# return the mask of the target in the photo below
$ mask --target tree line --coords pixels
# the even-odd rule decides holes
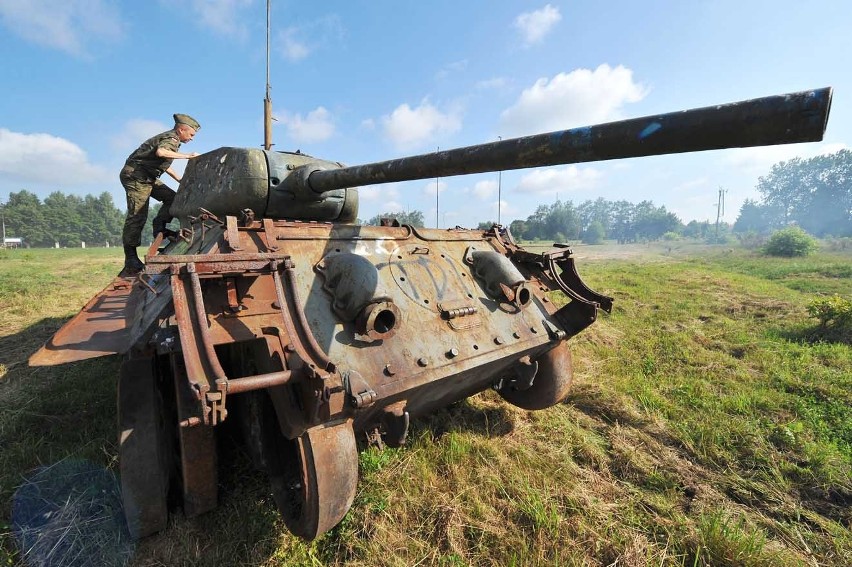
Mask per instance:
[[[809,233],[819,237],[832,236],[839,237],[852,236],[852,150],[841,150],[833,154],[823,155],[808,159],[797,158],[775,164],[766,176],[759,178],[757,189],[761,196],[761,200],[746,200],[734,225],[735,232],[750,232],[765,234],[792,224],[797,225]]]
[[[8,201],[1,207],[6,236],[21,238],[25,246],[40,247],[80,247],[83,242],[88,246],[120,245],[125,214],[116,207],[110,194],[106,191],[97,197],[89,195],[83,197],[54,192],[47,196],[43,202],[34,194],[25,190],[10,193]]]
[[[614,201],[599,198],[593,201],[588,200],[576,205],[571,201],[557,201],[549,205],[539,205],[535,212],[524,220],[514,220],[509,227],[514,237],[525,240],[551,240],[556,241],[579,240],[589,243],[598,243],[605,239],[613,239],[620,243],[635,242],[641,240],[655,240],[670,232],[680,232],[685,228],[679,218],[663,206],[657,207],[650,200],[634,204],[624,200]]]
[[[764,234],[795,224],[814,236],[852,236],[852,150],[841,151],[808,159],[797,158],[775,164],[767,175],[760,178],[756,188],[762,198],[745,201],[733,226],[696,221],[685,224],[673,213],[647,200],[636,204],[626,201],[588,200],[576,205],[570,200],[539,205],[532,215],[511,222],[510,229],[517,239],[558,241],[579,240],[588,243],[597,243],[607,239],[623,243],[658,239],[673,235],[710,240],[724,240],[730,232]],[[33,193],[23,190],[11,194],[2,211],[7,237],[20,237],[26,246],[49,247],[55,246],[78,247],[84,242],[90,246],[119,245],[125,215],[115,205],[110,194],[106,192],[97,197],[89,195],[82,197],[54,192],[42,201]],[[424,212],[416,211],[382,213],[368,220],[365,224],[378,225],[382,218],[396,218],[402,224],[424,227]],[[160,204],[152,201],[147,228],[143,232],[143,244],[150,244],[150,220],[157,212]],[[494,222],[479,223],[479,228],[489,228]]]

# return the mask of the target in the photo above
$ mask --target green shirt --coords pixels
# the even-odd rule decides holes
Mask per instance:
[[[163,158],[156,155],[157,148],[162,148],[176,152],[180,146],[180,141],[175,131],[172,129],[152,137],[141,144],[126,160],[125,167],[130,167],[133,171],[133,176],[141,179],[152,180],[159,178],[171,165],[173,160],[169,158]]]

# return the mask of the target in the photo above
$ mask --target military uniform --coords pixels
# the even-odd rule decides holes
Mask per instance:
[[[163,228],[171,219],[169,209],[176,193],[158,179],[171,165],[173,160],[156,156],[158,147],[177,152],[180,146],[180,142],[174,130],[169,130],[146,140],[128,158],[120,173],[120,180],[126,192],[127,198],[127,214],[123,231],[123,244],[136,247],[141,244],[141,233],[148,216],[149,197],[153,197],[163,204],[153,222],[153,226]]]
[[[136,249],[141,243],[141,233],[147,219],[150,196],[163,203],[159,212],[153,220],[153,230],[154,236],[162,232],[167,234],[166,225],[171,220],[170,207],[176,195],[175,191],[159,181],[159,177],[171,167],[174,158],[164,158],[157,155],[157,150],[162,149],[177,153],[183,139],[191,139],[194,133],[185,138],[186,131],[177,129],[178,125],[183,124],[197,131],[200,127],[199,123],[190,116],[182,114],[174,114],[175,128],[151,137],[140,145],[127,159],[120,173],[120,180],[126,192],[127,200],[127,212],[122,237],[125,255],[125,267],[119,275],[123,277],[133,276],[145,266],[137,256]],[[196,153],[185,157],[194,157]]]

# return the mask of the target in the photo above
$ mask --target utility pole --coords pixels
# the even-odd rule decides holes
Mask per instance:
[[[715,240],[717,244],[719,241],[719,230],[720,220],[724,215],[724,208],[725,194],[727,191],[720,186],[718,191],[717,208],[717,215],[715,229]]]

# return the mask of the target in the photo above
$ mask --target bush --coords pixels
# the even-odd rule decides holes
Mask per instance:
[[[790,227],[774,232],[770,237],[763,250],[765,254],[773,256],[793,257],[798,256],[806,256],[817,248],[816,240],[799,227]]]
[[[674,232],[668,231],[670,232],[667,232],[662,235],[662,239],[665,241],[675,241],[680,240],[680,235]]]
[[[847,328],[852,332],[852,300],[846,299],[838,295],[834,295],[829,297],[822,297],[811,301],[807,307],[808,313],[819,320],[822,327],[834,326],[843,329]]]

